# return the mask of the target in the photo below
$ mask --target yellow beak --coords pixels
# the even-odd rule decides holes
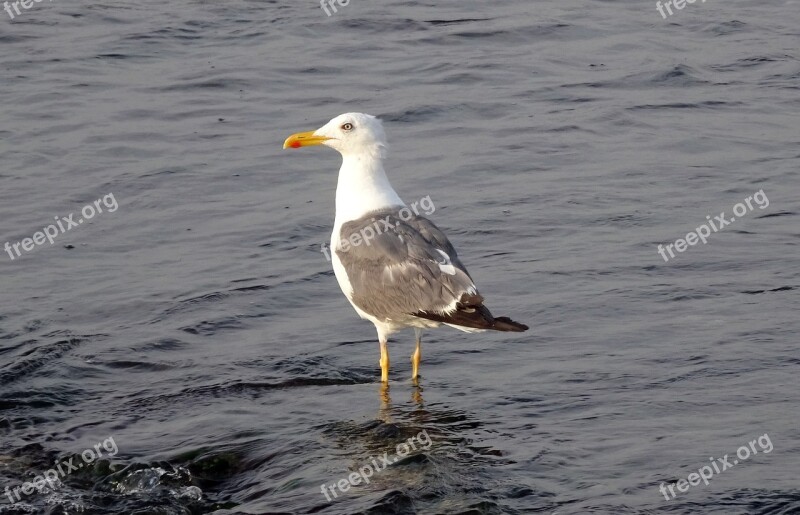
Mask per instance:
[[[290,148],[298,148],[302,147],[320,145],[331,138],[320,136],[315,136],[313,130],[308,132],[297,133],[288,137],[283,144],[283,149]]]

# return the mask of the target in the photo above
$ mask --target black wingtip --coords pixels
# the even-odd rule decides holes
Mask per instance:
[[[514,321],[507,317],[495,317],[491,329],[499,331],[510,332],[523,332],[529,329],[528,326]]]

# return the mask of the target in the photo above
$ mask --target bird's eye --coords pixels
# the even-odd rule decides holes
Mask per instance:
[[[341,126],[341,128],[342,130],[347,131],[351,131],[353,128],[353,124],[351,123],[346,123]]]

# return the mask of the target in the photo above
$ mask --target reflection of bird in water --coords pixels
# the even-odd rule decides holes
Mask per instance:
[[[386,423],[392,422],[390,388],[388,382],[382,382],[380,388],[380,394],[381,404],[379,412],[378,419]],[[416,384],[411,391],[411,401],[416,404],[418,409],[424,408],[424,400],[422,396],[422,387]]]
[[[316,131],[295,134],[286,139],[284,148],[324,145],[339,151],[343,159],[339,174],[336,195],[336,213],[331,243],[334,271],[342,290],[358,314],[374,324],[378,333],[381,356],[382,382],[388,382],[389,369],[388,336],[402,328],[415,328],[416,348],[412,356],[412,379],[417,380],[421,353],[421,330],[445,324],[466,332],[489,330],[521,332],[529,328],[506,317],[494,317],[483,304],[484,300],[445,234],[427,219],[408,208],[390,185],[382,164],[387,144],[382,125],[376,117],[359,113],[350,113],[338,116]]]

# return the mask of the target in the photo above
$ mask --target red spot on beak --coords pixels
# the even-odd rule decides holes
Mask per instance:
[[[301,147],[301,143],[298,141],[293,141],[290,145],[290,147],[295,148],[299,148]]]

